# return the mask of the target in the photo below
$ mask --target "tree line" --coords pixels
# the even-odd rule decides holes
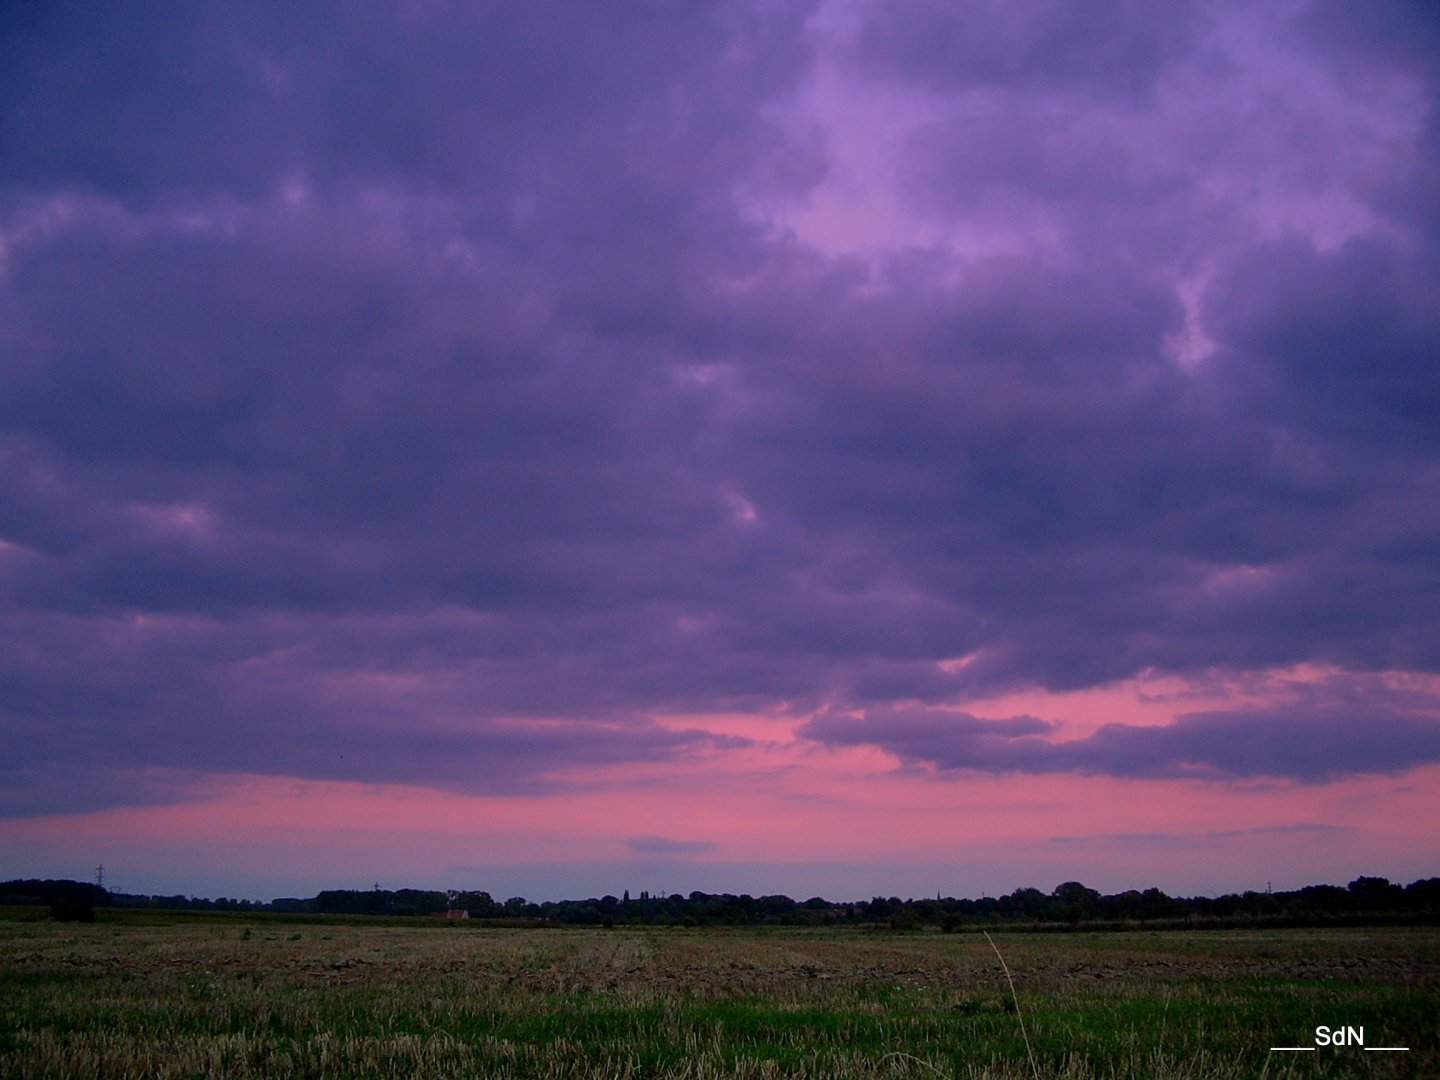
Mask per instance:
[[[532,902],[518,896],[499,902],[483,891],[398,889],[324,890],[310,898],[279,898],[269,901],[112,893],[95,884],[63,880],[20,879],[0,883],[0,904],[49,905],[56,918],[92,918],[95,907],[416,917],[463,913],[468,918],[509,924],[615,926],[847,926],[898,929],[933,927],[949,931],[996,925],[1020,925],[1058,928],[1101,925],[1227,924],[1259,921],[1298,925],[1361,921],[1435,921],[1440,918],[1440,878],[1421,879],[1402,887],[1382,877],[1361,876],[1344,886],[1313,885],[1291,891],[1249,891],[1213,897],[1171,897],[1156,887],[1105,895],[1076,881],[1067,881],[1048,893],[1029,886],[1000,897],[912,899],[876,896],[867,901],[833,902],[817,896],[800,902],[785,895],[640,893],[575,900]]]

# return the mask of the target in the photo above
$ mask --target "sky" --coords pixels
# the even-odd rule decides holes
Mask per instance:
[[[0,7],[0,878],[95,876],[124,891],[266,898],[336,888],[456,887],[539,899],[696,890],[831,897],[989,895],[1077,880],[1106,892],[1154,886],[1182,896],[1440,872],[1440,7],[1427,0],[1091,0],[489,0],[37,2]]]

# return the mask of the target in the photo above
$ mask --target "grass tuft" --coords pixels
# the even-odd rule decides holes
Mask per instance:
[[[1026,1049],[1033,1076],[1038,1080],[1039,1076],[1039,1070],[1035,1060],[1034,1052],[1025,1028],[1023,1012],[1020,1007],[1019,1000],[1009,968],[1002,955],[987,931],[982,931],[1000,963],[1008,984],[1014,1009]]]

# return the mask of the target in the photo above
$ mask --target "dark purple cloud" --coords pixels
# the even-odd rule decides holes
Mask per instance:
[[[151,798],[170,789],[182,794],[200,772],[256,772],[330,779],[427,784],[452,790],[502,792],[542,790],[549,770],[639,761],[662,761],[748,744],[742,738],[664,727],[606,701],[585,700],[591,678],[576,670],[577,686],[548,691],[543,682],[565,668],[567,659],[486,661],[472,621],[452,615],[438,619],[318,620],[265,619],[230,626],[204,619],[162,616],[110,619],[36,615],[16,624],[0,654],[0,680],[7,686],[5,724],[20,749],[3,802],[6,812],[92,808],[112,798],[116,782],[75,784],[74,776],[112,769]]]
[[[0,26],[0,542],[0,769],[14,814],[164,798],[206,772],[253,772],[510,791],[574,767],[715,752],[726,742],[655,718],[724,709],[810,714],[813,738],[871,742],[944,768],[1318,779],[1433,760],[1429,715],[1377,697],[1182,717],[1165,729],[1113,727],[1079,743],[946,710],[1001,689],[1089,687],[1147,671],[1195,677],[1312,663],[1355,672],[1440,669],[1440,489],[1436,485],[1440,137],[1427,7],[1311,5],[1290,15],[1149,5],[756,4],[718,1],[611,8],[589,4],[10,5]],[[870,164],[907,226],[930,240],[847,251],[844,222],[801,228],[799,209],[856,171],[832,114],[873,106],[900,126]],[[840,73],[839,106],[819,108],[826,71]]]
[[[1440,291],[1430,253],[1422,254],[1392,242],[1353,240],[1334,252],[1321,254],[1308,244],[1293,240],[1253,249],[1215,284],[1209,298],[1212,333],[1239,355],[1224,361],[1248,368],[1251,394],[1269,394],[1267,414],[1314,434],[1387,454],[1433,454],[1440,431],[1440,382],[1435,375],[1440,356]]]
[[[903,5],[864,4],[859,56],[869,65],[886,73],[945,89],[992,87],[1035,89],[1127,99],[1147,94],[1166,62],[1186,50],[1195,7],[1189,2],[1156,5],[1134,0],[1100,0],[1082,5],[1051,3],[1008,4],[992,0],[954,5],[936,0],[917,0]]]
[[[581,2],[468,4],[438,0],[408,8],[316,0],[286,6],[122,2],[100,8],[57,2],[27,4],[6,14],[1,25],[8,61],[0,88],[7,105],[0,127],[0,175],[18,192],[47,194],[60,185],[119,198],[133,205],[215,194],[248,200],[296,179],[343,186],[374,184],[424,195],[473,197],[472,213],[505,216],[517,188],[542,202],[561,194],[567,215],[582,209],[572,170],[603,163],[624,167],[614,154],[684,136],[690,161],[672,161],[670,172],[702,175],[708,153],[774,152],[744,137],[757,122],[753,105],[795,75],[802,4],[730,5],[700,0],[605,10]],[[640,171],[631,197],[663,186],[666,178]]]
[[[1414,68],[1432,77],[1440,73],[1437,51],[1440,47],[1440,13],[1427,0],[1380,0],[1363,6],[1346,4],[1341,0],[1318,0],[1306,10],[1301,22],[1327,50],[1327,54],[1339,62],[1359,57],[1377,65],[1388,67],[1399,64]]]
[[[1364,701],[1326,700],[1331,695],[1274,706],[1181,714],[1172,723],[1153,727],[1110,722],[1086,737],[1059,739],[1056,725],[1028,716],[983,720],[967,713],[929,709],[869,710],[859,715],[831,713],[815,717],[800,727],[801,735],[832,745],[875,745],[910,763],[928,764],[940,769],[1006,774],[1072,773],[1130,778],[1188,778],[1208,780],[1282,778],[1314,783],[1361,774],[1395,774],[1422,764],[1440,763],[1440,720],[1434,700],[1420,712],[1381,705],[1384,694],[1372,690]]]

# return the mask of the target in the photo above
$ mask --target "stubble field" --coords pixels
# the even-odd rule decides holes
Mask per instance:
[[[996,933],[993,941],[1014,979],[1014,995],[993,946],[981,934],[897,934],[856,931],[499,929],[462,925],[348,925],[256,919],[136,924],[0,921],[0,1076],[59,1077],[687,1078],[1360,1077],[1440,1077],[1440,934],[1433,928],[1045,934]],[[1271,1046],[1314,1046],[1319,1026],[1363,1028],[1365,1045],[1273,1052]]]

